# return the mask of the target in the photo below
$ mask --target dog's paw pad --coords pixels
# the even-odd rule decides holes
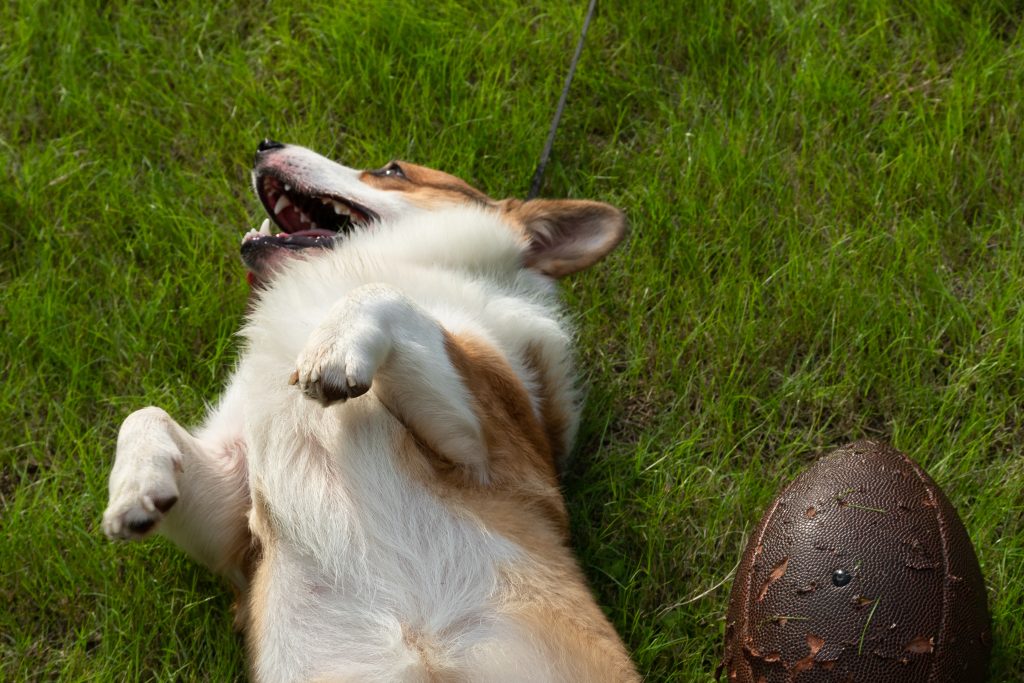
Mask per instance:
[[[168,512],[178,500],[178,495],[170,495],[168,496],[155,498],[151,500],[156,510],[160,511],[162,513]]]
[[[153,513],[137,509],[126,513],[123,519],[123,530],[126,536],[143,536],[153,528],[159,520]]]
[[[360,348],[349,348],[346,354],[345,344],[333,344],[304,352],[297,361],[297,368],[289,378],[289,384],[296,385],[308,397],[326,405],[355,398],[364,395],[370,390],[374,371],[378,363],[370,353],[361,352]]]
[[[316,380],[306,383],[302,388],[305,395],[325,405],[358,397],[368,392],[370,388],[370,382],[354,382],[347,378],[343,380],[332,373],[326,373],[319,376]]]
[[[112,540],[138,540],[147,536],[173,507],[179,498],[176,492],[162,492],[131,496],[124,496],[112,501],[104,514],[102,525],[105,534]]]

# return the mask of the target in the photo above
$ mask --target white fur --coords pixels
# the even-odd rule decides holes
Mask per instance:
[[[461,380],[445,354],[443,333],[468,333],[500,350],[529,389],[534,381],[525,368],[528,349],[539,350],[559,386],[570,421],[562,439],[570,444],[578,420],[568,352],[570,339],[558,310],[550,279],[521,268],[523,242],[494,211],[459,206],[382,222],[348,238],[334,250],[289,263],[260,297],[243,330],[246,350],[225,394],[194,439],[161,410],[149,407],[130,416],[122,426],[104,525],[109,536],[135,538],[125,525],[132,514],[163,522],[158,527],[202,561],[218,568],[217,548],[246,531],[243,520],[218,518],[218,504],[248,510],[248,491],[266,502],[276,538],[264,562],[268,589],[258,632],[253,634],[256,679],[268,681],[333,680],[388,681],[427,680],[427,661],[440,661],[469,681],[555,680],[554,668],[544,660],[542,643],[503,613],[493,597],[501,568],[529,560],[515,544],[450,508],[396,465],[393,447],[405,434],[404,418],[435,448],[487,479],[487,465],[480,425]],[[317,380],[330,377],[351,387],[373,389],[365,396],[326,406],[302,396]],[[165,517],[152,504],[153,496],[181,496]],[[246,469],[242,477],[231,471],[243,443]]]
[[[427,435],[443,453],[456,454],[485,477],[480,429],[461,382],[443,351],[441,331],[466,332],[508,351],[508,360],[529,382],[522,365],[527,343],[542,342],[555,367],[568,364],[567,342],[548,280],[519,267],[521,247],[507,225],[491,213],[471,208],[457,208],[371,227],[328,254],[294,262],[262,296],[243,331],[247,344],[241,366],[198,439],[230,442],[239,438],[240,424],[222,425],[222,415],[243,416],[242,439],[247,445],[249,484],[269,501],[274,524],[284,539],[265,569],[271,575],[268,611],[275,615],[257,650],[256,677],[268,681],[304,680],[312,675],[357,680],[417,680],[423,677],[418,653],[402,638],[402,627],[430,635],[440,659],[471,662],[479,651],[506,648],[536,650],[490,600],[499,568],[522,555],[514,545],[441,504],[432,494],[397,471],[388,450],[403,428],[372,393],[328,408],[305,397],[287,381],[298,366],[301,387],[317,374],[340,373],[350,383],[382,383],[381,389],[420,401]],[[131,506],[146,506],[144,489],[155,484],[174,489],[174,478],[194,481],[174,468],[184,457],[167,434],[180,429],[160,409],[144,409],[129,418],[122,429],[104,526],[113,537],[122,534],[121,519]],[[215,523],[185,534],[199,559],[213,555],[193,548],[217,544]],[[513,674],[488,655],[486,667]],[[167,519],[160,530],[173,533]]]
[[[281,553],[272,559],[268,612],[275,614],[275,631],[264,634],[255,668],[266,681],[311,675],[357,680],[417,680],[426,676],[420,656],[405,640],[403,629],[423,634],[438,658],[453,664],[498,641],[512,648],[517,629],[491,600],[499,568],[523,557],[517,547],[470,520],[458,516],[421,485],[401,475],[390,452],[405,427],[375,398],[381,394],[390,406],[416,401],[415,427],[442,452],[454,456],[486,478],[485,454],[476,417],[443,347],[441,330],[470,333],[508,351],[509,361],[520,367],[527,342],[543,338],[566,354],[568,339],[558,321],[551,284],[519,267],[521,245],[495,214],[471,208],[457,208],[380,225],[352,239],[331,255],[293,263],[261,300],[243,332],[248,348],[236,381],[251,385],[248,441],[251,485],[271,502],[274,524],[283,538]],[[298,357],[300,388],[318,374],[337,373],[350,384],[374,384],[374,394],[327,408],[299,397],[286,383]],[[292,588],[315,577],[319,590],[303,593]],[[516,647],[532,649],[528,639]],[[316,645],[296,649],[296,642]]]

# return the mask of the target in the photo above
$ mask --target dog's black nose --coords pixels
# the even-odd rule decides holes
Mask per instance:
[[[269,151],[275,149],[283,148],[285,145],[276,141],[266,138],[258,144],[257,152],[264,152]]]

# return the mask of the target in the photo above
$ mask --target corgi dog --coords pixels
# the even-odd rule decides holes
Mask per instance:
[[[255,191],[270,218],[243,238],[242,255],[254,287],[239,362],[223,394],[200,428],[190,432],[157,406],[129,414],[120,429],[102,528],[111,539],[137,540],[159,531],[199,562],[227,578],[239,594],[237,621],[244,632],[253,681],[416,681],[514,682],[640,680],[625,647],[590,592],[568,544],[568,518],[557,475],[577,430],[581,400],[571,358],[572,332],[560,307],[555,279],[588,267],[610,252],[626,234],[624,214],[605,203],[567,200],[497,201],[450,174],[399,161],[364,172],[339,165],[305,148],[265,140],[259,145],[252,177]]]

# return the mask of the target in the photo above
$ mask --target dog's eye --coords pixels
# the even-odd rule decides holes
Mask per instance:
[[[405,178],[404,172],[400,165],[396,162],[391,162],[376,172],[376,175],[384,177],[390,177]]]

